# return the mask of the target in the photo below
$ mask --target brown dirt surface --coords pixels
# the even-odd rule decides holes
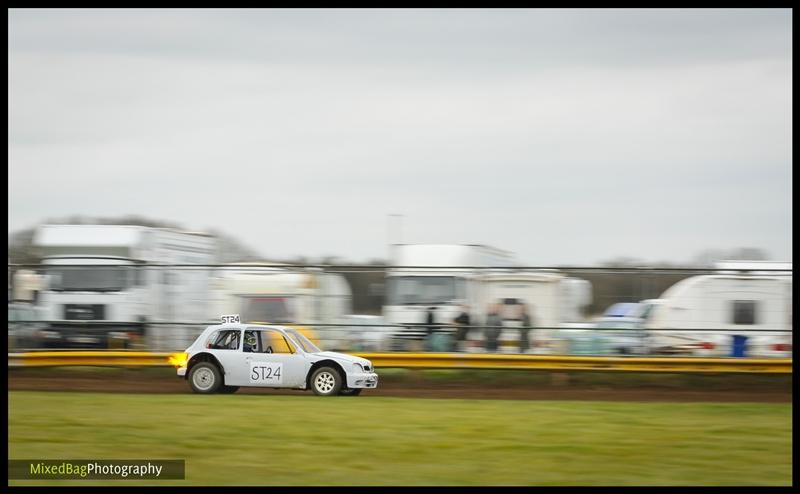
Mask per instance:
[[[420,379],[389,379],[381,381],[378,389],[364,391],[360,397],[382,396],[388,397],[474,399],[551,400],[635,401],[688,402],[752,402],[783,403],[792,402],[791,380],[776,385],[764,387],[744,386],[739,390],[727,385],[718,389],[647,385],[631,386],[616,386],[605,383],[601,384],[572,383],[561,378],[537,383],[503,382],[438,382]],[[117,393],[177,394],[192,393],[188,383],[174,374],[145,372],[138,370],[110,373],[45,371],[41,369],[30,371],[26,369],[16,370],[9,369],[8,391],[69,391]],[[237,392],[242,394],[295,395],[303,391],[242,388]]]

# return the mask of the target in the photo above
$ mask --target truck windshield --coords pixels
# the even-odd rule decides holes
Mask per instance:
[[[49,277],[50,286],[53,290],[72,291],[122,291],[131,285],[128,272],[124,267],[99,267],[85,268],[51,267],[47,269],[46,273]]]
[[[242,313],[245,322],[254,323],[285,323],[294,322],[289,309],[287,298],[281,297],[249,297],[244,300]]]
[[[451,276],[401,276],[387,278],[388,292],[388,305],[439,304],[446,304],[465,299],[465,279]]]

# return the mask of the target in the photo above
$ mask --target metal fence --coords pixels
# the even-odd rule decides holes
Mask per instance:
[[[457,327],[440,325],[434,328],[387,324],[374,325],[312,324],[291,324],[301,329],[324,350],[353,352],[440,352],[486,354],[568,355],[579,356],[675,356],[786,358],[792,357],[792,335],[790,331],[771,331],[745,337],[735,330],[676,330],[616,329],[542,327],[470,326]],[[8,351],[41,351],[57,349],[95,349],[169,352],[186,349],[207,326],[219,323],[164,322],[148,324],[141,339],[124,332],[80,333],[93,336],[92,345],[64,341],[41,335],[42,331],[26,332],[9,330]],[[681,340],[684,345],[656,346],[660,340]],[[37,321],[29,324],[47,328],[52,321]],[[105,322],[95,322],[84,326],[102,328]],[[494,339],[486,336],[490,331],[496,335]]]
[[[470,266],[427,267],[421,266],[287,264],[226,264],[204,265],[159,263],[107,267],[98,264],[58,265],[62,279],[49,278],[41,290],[28,290],[31,300],[12,300],[26,293],[16,274],[24,272],[48,275],[55,266],[39,264],[9,264],[9,348],[20,350],[94,348],[168,352],[185,349],[221,313],[247,312],[246,306],[233,306],[238,301],[294,299],[294,315],[277,320],[249,316],[249,321],[287,323],[304,328],[326,349],[347,351],[446,352],[548,355],[623,356],[668,355],[760,357],[792,357],[791,270],[761,267],[757,270],[724,268],[529,266],[496,267]],[[779,280],[766,298],[750,301],[746,290],[722,305],[712,292],[699,291],[689,297],[687,304],[717,306],[722,316],[709,309],[677,325],[654,327],[646,318],[604,314],[614,304],[635,303],[660,297],[675,284],[700,275],[719,275],[741,280],[745,285],[756,280]],[[544,280],[525,298],[506,296],[510,291],[485,291],[481,297],[456,297],[439,307],[434,324],[426,323],[428,300],[415,300],[413,290],[409,292],[405,315],[383,310],[397,293],[387,278],[395,270],[417,275],[455,273],[482,280],[518,276]],[[558,277],[589,282],[592,298],[565,307],[566,294],[542,288]],[[488,321],[486,304],[512,300],[531,309],[531,324],[527,325],[522,318],[502,318],[498,325]],[[120,300],[127,289],[139,291],[141,313],[123,320],[113,319],[113,296]],[[65,285],[70,270],[86,275],[69,281],[75,283],[107,283],[100,290],[84,291]],[[455,317],[463,303],[473,304],[470,325],[456,324]],[[286,275],[282,281],[246,289],[253,276],[274,277]],[[231,281],[231,272],[252,277],[237,284]],[[19,314],[26,308],[37,308],[24,317]],[[338,281],[325,275],[339,275]]]

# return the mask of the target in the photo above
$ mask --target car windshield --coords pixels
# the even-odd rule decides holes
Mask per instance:
[[[318,353],[322,351],[321,349],[316,346],[309,340],[299,332],[293,329],[287,329],[286,332],[295,343],[295,344],[301,348],[307,353]]]
[[[634,303],[617,303],[609,307],[604,313],[604,317],[634,317],[637,312],[640,308],[640,304]]]

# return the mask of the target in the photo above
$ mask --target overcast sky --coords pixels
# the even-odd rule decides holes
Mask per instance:
[[[525,264],[591,264],[623,255],[651,261],[686,261],[704,249],[763,248],[776,260],[791,260],[792,236],[791,50],[792,22],[790,10],[338,10],[139,10],[10,10],[9,18],[9,233],[51,218],[78,214],[104,216],[135,214],[179,223],[190,229],[220,228],[269,258],[334,255],[355,261],[386,257],[388,239],[410,243],[484,243],[516,252]]]

